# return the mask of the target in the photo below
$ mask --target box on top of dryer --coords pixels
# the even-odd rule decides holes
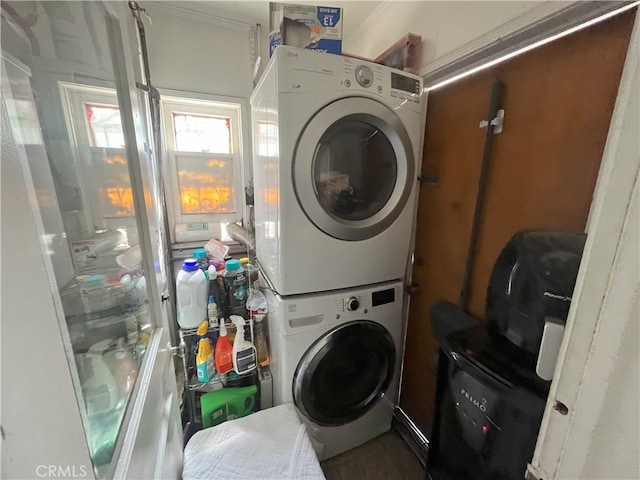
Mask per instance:
[[[270,14],[269,47],[271,57],[277,45],[289,45],[316,51],[337,54],[341,54],[342,40],[342,9],[335,7],[279,3],[269,2]]]

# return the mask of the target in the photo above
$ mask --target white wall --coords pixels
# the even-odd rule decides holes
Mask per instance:
[[[250,38],[248,25],[244,27],[233,24],[227,27],[218,23],[211,23],[211,15],[203,15],[200,20],[196,17],[179,17],[179,11],[170,9],[154,2],[142,2],[141,6],[145,8],[153,23],[145,22],[152,83],[157,88],[170,89],[209,94],[248,98],[252,92]]]
[[[410,33],[421,35],[423,40],[421,66],[420,72],[425,73],[438,60],[443,60],[455,50],[459,49],[467,44],[476,42],[488,32],[510,26],[505,24],[516,22],[529,23],[565,6],[570,2],[526,1],[398,1],[383,3],[354,31],[347,34],[344,40],[343,51],[374,59],[405,34]],[[344,16],[349,16],[347,7]]]

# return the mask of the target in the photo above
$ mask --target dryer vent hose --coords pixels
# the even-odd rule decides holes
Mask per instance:
[[[228,223],[226,227],[227,232],[232,239],[246,246],[249,251],[250,256],[253,257],[255,256],[255,235],[249,232],[242,226],[236,223]]]

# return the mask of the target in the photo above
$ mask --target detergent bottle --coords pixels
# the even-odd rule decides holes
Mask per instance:
[[[246,387],[226,388],[204,394],[200,398],[203,428],[211,427],[232,419],[243,417],[251,413],[254,409],[257,392],[257,385],[251,385]]]
[[[246,316],[247,285],[245,272],[241,265],[240,261],[233,259],[226,262],[225,269],[223,273],[224,282],[228,297],[227,300],[229,305],[230,313],[240,316]]]
[[[218,323],[220,324],[220,330],[219,337],[216,344],[215,351],[215,367],[219,375],[224,375],[233,369],[233,361],[232,357],[233,348],[230,343],[227,334],[224,319]]]
[[[214,351],[211,342],[207,335],[209,326],[209,321],[203,321],[198,328],[197,333],[200,337],[196,359],[196,369],[198,381],[205,383],[210,381],[215,376]]]
[[[236,315],[231,315],[230,319],[236,326],[237,331],[233,345],[232,353],[233,359],[233,367],[236,374],[241,375],[255,370],[257,366],[257,356],[256,349],[252,342],[245,340],[244,333],[244,329],[245,321],[243,317]]]

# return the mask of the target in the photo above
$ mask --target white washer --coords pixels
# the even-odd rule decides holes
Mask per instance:
[[[256,247],[258,260],[270,283],[279,294],[288,295],[333,290],[404,278],[414,215],[423,139],[426,96],[422,94],[422,81],[420,77],[384,66],[347,57],[281,46],[275,51],[251,99],[254,140],[254,172]]]
[[[403,342],[403,284],[399,282],[388,282],[362,288],[324,294],[311,294],[292,297],[282,297],[269,290],[265,291],[269,306],[268,322],[270,335],[271,359],[270,367],[273,378],[273,397],[275,405],[294,402],[303,421],[307,424],[309,433],[320,460],[326,459],[362,444],[389,430],[397,397]]]

